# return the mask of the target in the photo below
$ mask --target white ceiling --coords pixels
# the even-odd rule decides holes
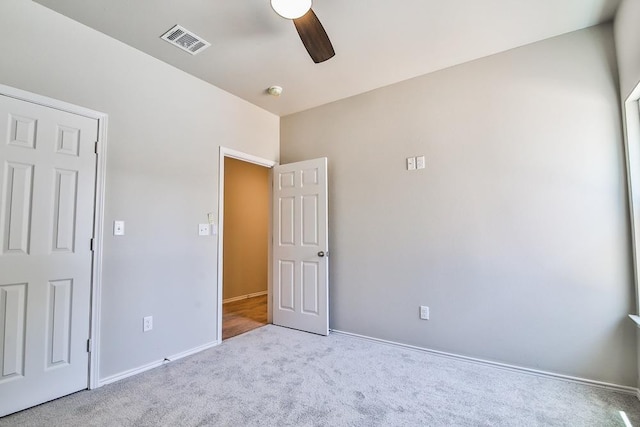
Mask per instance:
[[[315,0],[313,7],[334,45],[336,56],[323,64],[314,64],[304,48],[292,23],[274,14],[267,0],[33,0],[155,57],[278,115],[286,115],[485,56],[610,20],[620,0]],[[210,47],[194,57],[158,38],[175,24],[179,24],[212,43]],[[266,87],[279,84],[285,90],[279,99],[266,94]]]

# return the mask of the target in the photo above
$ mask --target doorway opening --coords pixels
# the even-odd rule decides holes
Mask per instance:
[[[276,163],[231,150],[221,148],[220,154],[219,237],[219,261],[218,265],[219,301],[219,340],[224,340],[270,323],[270,281],[271,167]]]

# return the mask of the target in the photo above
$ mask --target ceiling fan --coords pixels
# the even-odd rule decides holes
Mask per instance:
[[[334,56],[335,52],[324,28],[311,8],[312,4],[312,0],[271,0],[271,6],[276,13],[284,18],[292,20],[301,39],[303,44],[314,62],[319,63],[326,61]]]

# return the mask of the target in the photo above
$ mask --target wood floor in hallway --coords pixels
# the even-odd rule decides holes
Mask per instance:
[[[267,324],[267,295],[260,296],[236,301],[223,304],[223,319],[222,336],[223,340],[239,335]]]

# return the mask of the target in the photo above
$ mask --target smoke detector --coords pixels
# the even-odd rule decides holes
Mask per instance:
[[[211,44],[192,32],[179,25],[176,25],[160,37],[162,39],[175,46],[193,55],[199,53],[211,45]]]
[[[279,86],[277,86],[273,85],[275,86],[271,86],[267,89],[267,93],[273,96],[278,97],[282,94],[283,88]]]

